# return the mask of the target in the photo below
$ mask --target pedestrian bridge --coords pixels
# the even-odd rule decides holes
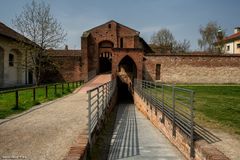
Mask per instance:
[[[194,122],[193,98],[194,94],[192,91],[183,89],[169,85],[137,80],[134,83],[123,77],[112,80],[110,73],[96,76],[82,87],[77,89],[73,94],[45,104],[35,107],[31,110],[20,115],[12,117],[0,123],[0,156],[4,157],[15,156],[23,156],[27,159],[49,159],[53,160],[64,159],[91,159],[96,141],[98,141],[98,137],[107,122],[108,117],[114,109],[118,110],[113,132],[109,143],[106,156],[98,159],[203,159],[210,156],[214,158],[220,156],[223,160],[225,156],[221,153],[207,144],[219,141],[219,139]],[[100,153],[99,157],[103,156]]]
[[[202,127],[194,122],[194,92],[190,90],[185,89],[172,85],[155,83],[148,81],[136,80],[133,84],[133,80],[130,76],[122,75],[118,75],[118,78],[104,84],[98,87],[88,90],[88,104],[89,118],[88,122],[89,130],[88,132],[89,136],[90,152],[97,135],[93,134],[95,130],[101,130],[103,122],[113,107],[118,106],[118,115],[131,115],[133,110],[129,108],[134,108],[134,114],[138,113],[139,114],[144,115],[145,119],[159,131],[159,138],[161,133],[162,132],[167,139],[180,151],[183,157],[190,158],[202,159],[195,142],[203,139],[208,143],[213,143],[220,140]],[[129,155],[134,155],[137,157],[141,158],[141,154],[138,155],[139,152],[137,142],[133,140],[137,137],[136,130],[133,126],[139,122],[135,119],[130,120],[131,127],[129,129],[128,118],[123,118],[121,119],[117,118],[115,126],[114,133],[118,131],[122,134],[117,136],[113,134],[113,138],[110,145],[108,158],[116,159],[129,157]],[[143,127],[138,131],[146,134],[145,135],[149,142],[152,140],[153,136],[149,134],[151,129],[146,131],[147,127]],[[153,150],[147,150],[152,158],[156,157],[161,159],[165,156],[154,154]],[[141,143],[147,145],[139,148],[155,148],[149,144],[149,143]],[[131,103],[125,101],[128,97],[132,97]],[[170,159],[177,155],[172,149],[172,157],[169,156]],[[116,105],[116,99],[118,99],[118,105]],[[127,108],[124,113],[123,108]],[[167,149],[169,145],[165,145]],[[146,158],[151,160],[151,157]],[[125,126],[125,128],[121,127],[119,126]],[[158,141],[156,138],[154,141]]]

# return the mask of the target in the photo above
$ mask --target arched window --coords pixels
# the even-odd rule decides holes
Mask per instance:
[[[123,48],[123,38],[120,38],[120,48]]]
[[[160,80],[160,74],[161,68],[161,64],[156,64],[156,80]]]
[[[104,41],[103,41],[99,43],[99,47],[102,48],[113,48],[114,45],[113,44],[111,41],[106,41],[108,40]]]
[[[9,66],[14,66],[14,54],[10,53],[9,56]]]

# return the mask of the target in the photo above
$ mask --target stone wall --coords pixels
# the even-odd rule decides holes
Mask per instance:
[[[84,80],[82,76],[81,78],[81,72],[82,72],[80,55],[69,55],[68,57],[67,53],[70,51],[62,51],[66,53],[63,55],[64,54],[57,56],[55,55],[50,57],[50,59],[54,65],[54,67],[51,67],[51,70],[46,70],[43,76],[43,80],[42,81],[46,83],[59,82],[73,82],[77,81]]]
[[[0,48],[1,52],[0,59],[1,57],[0,64],[0,68],[1,66],[0,73],[0,88],[3,87],[12,87],[17,86],[24,85],[28,84],[28,69],[25,65],[26,49],[27,45],[24,46],[23,43],[20,43],[13,39],[2,36],[0,36]],[[13,66],[9,66],[9,54],[15,55],[14,56]]]
[[[143,75],[145,79],[150,80],[156,80],[156,64],[161,64],[160,75],[160,80],[158,80],[162,82],[173,83],[240,83],[240,55],[198,55],[192,54],[190,55],[161,55],[155,56],[153,55],[145,56],[144,65],[143,67],[144,71]]]
[[[176,128],[176,136],[172,136],[172,132],[173,126],[171,120],[166,117],[165,115],[165,122],[163,123],[160,122],[160,119],[162,119],[162,112],[154,106],[150,106],[150,105],[147,101],[143,99],[135,92],[134,93],[134,102],[136,106],[152,123],[156,128],[160,130],[171,143],[177,148],[178,148],[185,157],[190,160],[220,160],[230,160],[225,155],[215,148],[210,144],[208,144],[205,140],[201,140],[195,141],[194,152],[195,150],[195,156],[194,158],[190,157],[190,145],[189,147],[190,142],[188,137],[177,125]]]
[[[60,58],[59,56],[58,60],[59,59],[58,63],[60,63],[59,66],[59,71],[61,74],[64,80],[64,81],[71,82],[77,81],[81,80],[80,73],[81,75],[80,58],[81,57],[74,57]]]

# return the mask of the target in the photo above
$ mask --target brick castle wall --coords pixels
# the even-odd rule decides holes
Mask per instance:
[[[196,55],[192,54],[190,55],[170,55],[148,56],[144,56],[145,59],[143,67],[144,73],[144,78],[148,80],[156,80],[156,64],[161,64],[160,75],[160,81],[170,83],[240,83],[240,55]]]
[[[61,74],[64,81],[68,82],[72,82],[82,80],[80,76],[81,72],[80,59],[80,57],[54,57],[53,60],[57,65],[57,69]]]

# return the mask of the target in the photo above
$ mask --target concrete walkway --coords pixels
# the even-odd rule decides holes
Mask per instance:
[[[180,152],[165,138],[161,132],[154,127],[149,120],[148,120],[137,110],[133,104],[121,104],[118,109],[114,132],[111,142],[110,150],[108,158],[109,160],[122,159],[128,159],[135,160],[133,159],[142,160],[150,159],[153,160],[180,160],[184,159]]]
[[[86,93],[86,91],[96,87],[103,84],[108,82],[111,81],[111,74],[100,74],[102,75],[98,75],[87,83],[88,84],[85,84],[83,88],[82,87],[80,93]]]
[[[76,141],[79,135],[87,134],[87,113],[88,115],[87,108],[88,104],[86,91],[91,88],[109,81],[109,76],[104,75],[102,76],[98,76],[88,83],[83,87],[72,94],[54,101],[46,103],[36,107],[33,107],[31,110],[11,118],[11,117],[6,120],[1,122],[0,127],[0,160],[5,159],[19,159],[44,160],[61,160],[67,155],[70,148]]]

